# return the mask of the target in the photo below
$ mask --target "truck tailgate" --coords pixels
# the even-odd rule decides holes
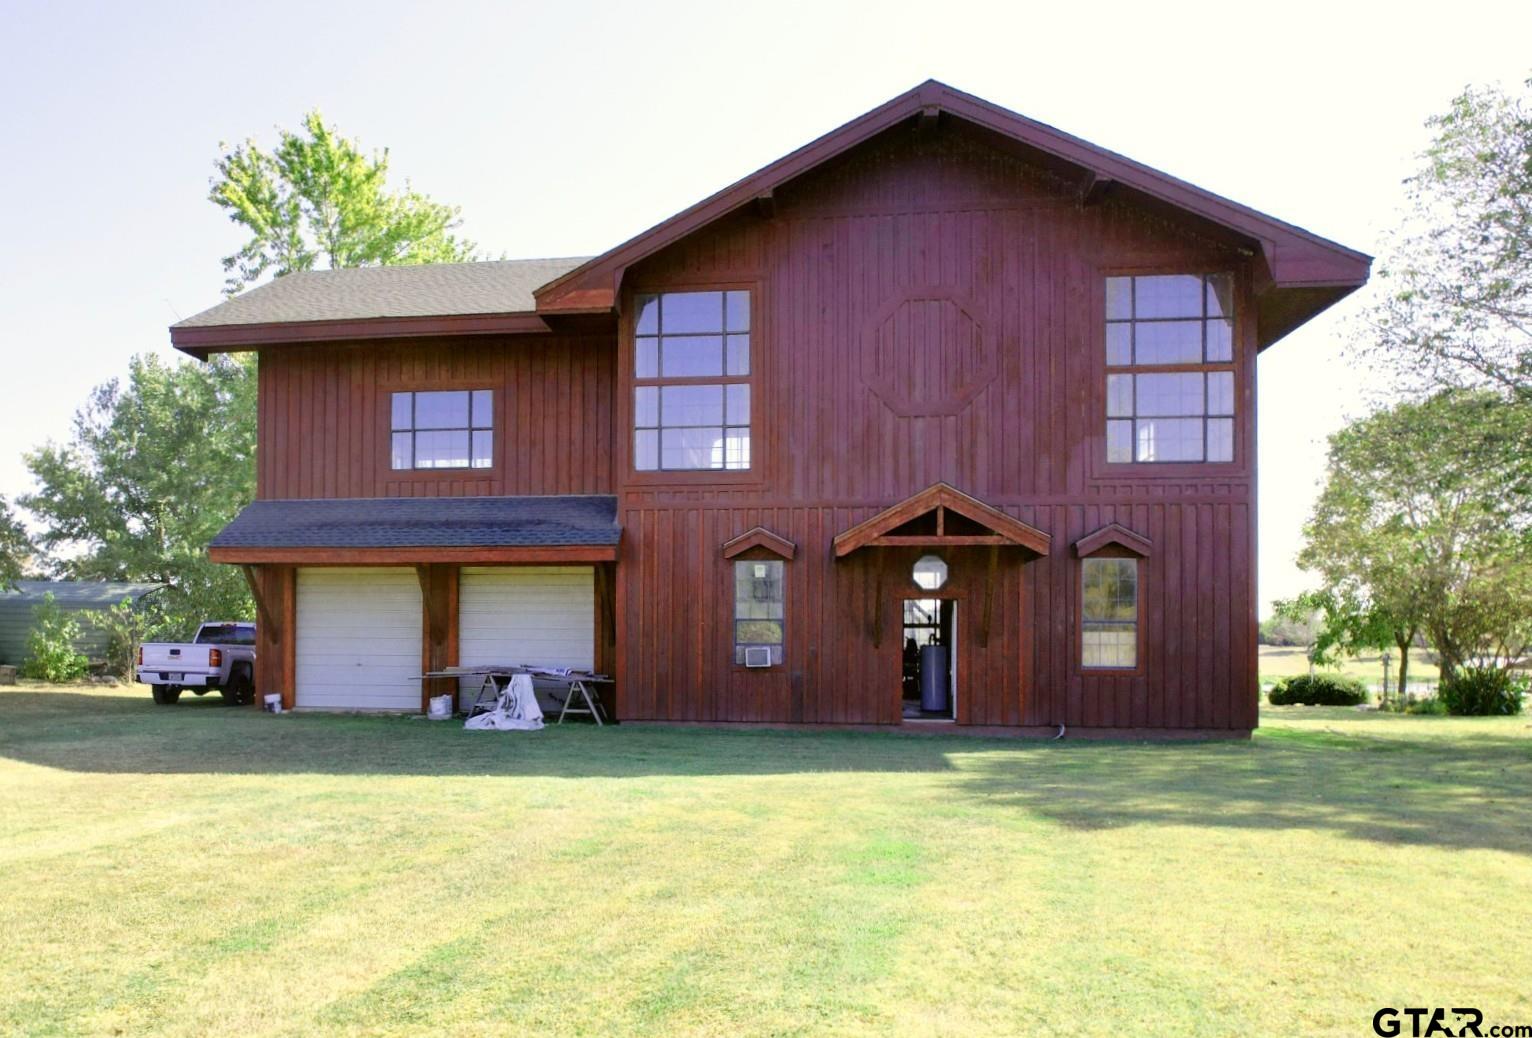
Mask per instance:
[[[142,645],[142,669],[158,671],[209,671],[208,657],[210,646],[190,644],[146,643]]]

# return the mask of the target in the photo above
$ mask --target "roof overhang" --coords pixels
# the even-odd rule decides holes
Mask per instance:
[[[1140,557],[1147,557],[1151,554],[1152,542],[1147,538],[1117,523],[1112,522],[1078,539],[1073,546],[1076,555],[1083,558],[1110,548],[1128,552]]]
[[[859,117],[541,287],[534,291],[539,315],[616,310],[625,273],[632,265],[732,212],[771,196],[777,187],[901,124],[933,125],[944,116],[962,120],[1020,148],[1052,168],[1078,178],[1082,205],[1109,192],[1218,229],[1257,259],[1258,343],[1263,348],[1367,282],[1372,258],[1061,131],[935,81],[928,81]]]
[[[171,345],[203,361],[212,353],[236,351],[274,345],[450,335],[457,336],[545,333],[553,330],[547,321],[531,311],[514,313],[368,318],[346,320],[227,325],[171,328]]]
[[[567,564],[613,562],[619,559],[619,545],[585,546],[405,546],[358,548],[336,547],[210,547],[207,555],[212,562],[245,565],[401,565],[435,563],[467,565],[514,564]]]
[[[1048,556],[1051,545],[1050,535],[942,482],[938,482],[840,533],[833,540],[835,557],[843,557],[866,547],[940,548],[985,546],[1023,548],[1038,556]],[[947,532],[945,514],[950,511],[990,531],[983,534]],[[934,531],[916,534],[897,534],[897,529],[934,511],[935,517]]]
[[[245,507],[213,540],[209,550],[210,561],[242,565],[281,564],[295,565],[591,563],[617,560],[622,533],[616,519],[616,498],[609,495],[532,495],[520,496],[258,500]]]

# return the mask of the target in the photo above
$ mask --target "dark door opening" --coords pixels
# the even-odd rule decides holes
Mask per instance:
[[[902,657],[902,715],[905,720],[955,721],[957,688],[956,602],[950,598],[904,599],[901,645]]]

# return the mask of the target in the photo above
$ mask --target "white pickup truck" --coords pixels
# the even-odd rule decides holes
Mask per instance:
[[[255,624],[248,622],[208,622],[201,624],[191,643],[143,643],[138,648],[136,674],[138,682],[150,685],[154,703],[168,706],[177,702],[183,690],[189,690],[200,696],[215,689],[232,705],[248,704],[254,697]]]

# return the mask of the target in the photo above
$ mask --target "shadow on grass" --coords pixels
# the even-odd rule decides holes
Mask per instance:
[[[129,696],[49,691],[0,694],[0,757],[75,772],[139,774],[338,775],[599,778],[845,773],[945,773],[952,794],[984,810],[1023,811],[1084,830],[1142,825],[1335,831],[1359,840],[1421,846],[1494,849],[1532,855],[1532,740],[1520,736],[1521,723],[1487,727],[1424,719],[1398,726],[1350,725],[1351,715],[1304,715],[1319,726],[1266,728],[1249,743],[1040,742],[834,730],[704,729],[567,726],[534,733],[466,733],[459,723],[434,723],[413,717],[298,715],[273,717],[248,709],[228,709],[211,697],[166,708]]]
[[[952,770],[946,755],[955,745],[974,747],[967,737],[901,736],[842,730],[699,729],[568,724],[533,733],[464,731],[461,722],[429,722],[419,716],[295,714],[273,717],[249,708],[229,709],[214,697],[159,708],[144,698],[57,691],[7,693],[0,697],[0,757],[77,772],[156,774],[272,774],[602,777],[757,775],[826,772],[907,772]]]
[[[1525,792],[1532,780],[1532,741],[1509,734],[1457,732],[1438,725],[1410,732],[1384,734],[1278,729],[1262,731],[1248,746],[1202,745],[1190,753],[1150,744],[1119,744],[1095,759],[1080,746],[1060,747],[1045,774],[1032,773],[1034,781],[1018,782],[1018,769],[1002,755],[985,755],[971,761],[963,789],[990,802],[1022,809],[1082,830],[1147,825],[1282,830],[1330,830],[1357,839],[1389,844],[1491,849],[1532,855],[1532,801]]]

